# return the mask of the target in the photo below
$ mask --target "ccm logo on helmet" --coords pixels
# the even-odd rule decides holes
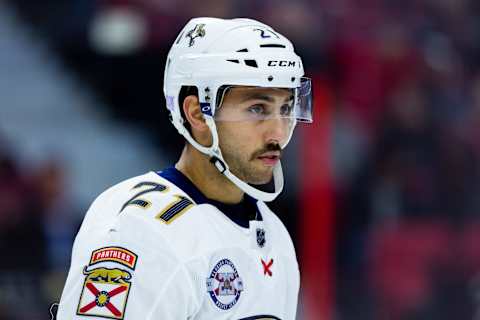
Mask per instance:
[[[268,62],[268,66],[272,66],[289,67],[295,67],[296,63],[295,61],[279,60],[271,60]]]

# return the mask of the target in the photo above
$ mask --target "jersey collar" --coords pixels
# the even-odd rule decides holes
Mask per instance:
[[[210,204],[216,207],[231,220],[238,225],[245,228],[249,228],[249,224],[250,220],[263,221],[262,217],[257,207],[255,199],[244,193],[244,198],[239,204],[227,204],[207,198],[185,175],[174,167],[170,167],[156,173],[160,176],[171,182],[188,194],[197,204]]]

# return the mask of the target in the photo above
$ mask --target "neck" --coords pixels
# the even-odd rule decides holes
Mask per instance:
[[[175,167],[191,180],[196,187],[209,199],[229,204],[233,204],[241,202],[243,198],[244,192],[219,172],[209,160],[208,156],[200,152],[189,144],[187,144],[183,150],[180,158]]]

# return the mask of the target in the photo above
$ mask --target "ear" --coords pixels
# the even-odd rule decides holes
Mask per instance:
[[[200,105],[198,97],[192,95],[188,95],[184,100],[183,105],[183,109],[186,120],[189,124],[191,129],[191,133],[194,139],[198,142],[203,145],[207,145],[211,144],[211,137],[210,130],[206,123],[202,111],[201,113]]]
[[[209,127],[206,124],[204,119],[203,114],[200,109],[200,104],[197,96],[189,95],[184,99],[183,104],[183,109],[185,117],[189,124],[192,129],[203,131]]]

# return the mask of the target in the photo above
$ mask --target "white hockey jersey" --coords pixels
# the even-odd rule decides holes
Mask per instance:
[[[88,319],[169,320],[196,319],[200,320],[225,319],[281,319],[288,320],[295,319],[299,286],[299,271],[293,245],[288,232],[280,221],[263,202],[256,202],[257,220],[246,221],[248,225],[241,226],[201,194],[187,178],[173,167],[160,173],[151,172],[119,183],[101,194],[93,203],[87,213],[74,243],[70,268],[57,313],[57,320]]]

